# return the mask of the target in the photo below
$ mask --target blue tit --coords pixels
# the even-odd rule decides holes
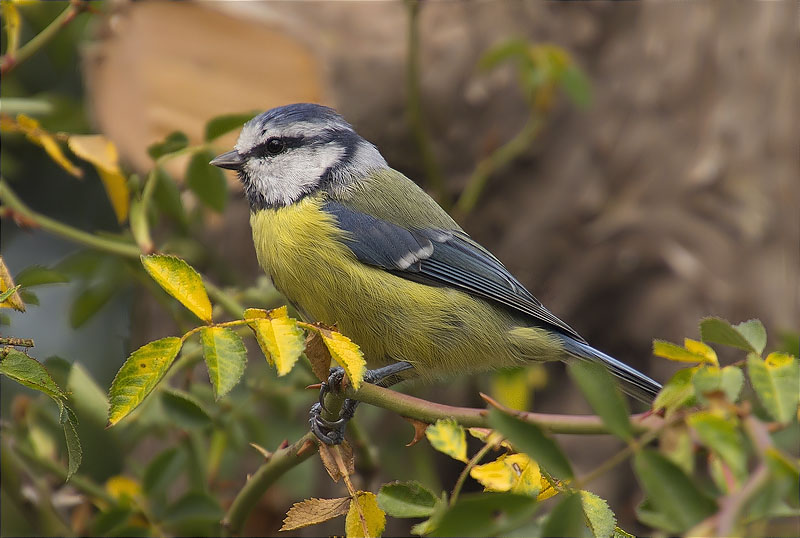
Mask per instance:
[[[362,348],[369,367],[378,368],[367,379],[386,385],[411,376],[434,379],[543,361],[579,359],[600,362],[622,381],[622,388],[639,399],[650,402],[661,386],[637,370],[590,346],[578,333],[544,307],[489,251],[476,242],[425,192],[404,175],[390,167],[375,146],[363,138],[333,109],[315,104],[294,104],[272,109],[245,123],[234,149],[215,158],[210,164],[237,172],[250,206],[250,221],[258,260],[277,288],[306,320],[335,325]],[[319,403],[312,410],[311,427],[324,442],[340,443],[344,424],[356,405],[350,402],[339,421],[329,422],[319,416]]]

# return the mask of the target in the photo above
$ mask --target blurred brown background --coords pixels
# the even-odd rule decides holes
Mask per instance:
[[[510,66],[485,74],[475,69],[479,57],[493,45],[515,36],[537,43],[556,43],[572,53],[592,83],[593,103],[586,111],[562,102],[553,111],[544,130],[524,157],[493,176],[475,211],[462,224],[476,239],[491,249],[535,295],[594,344],[664,380],[676,368],[649,357],[653,337],[677,341],[697,335],[696,324],[703,315],[718,315],[736,322],[757,316],[765,323],[773,340],[778,331],[800,326],[800,248],[798,134],[798,23],[796,2],[597,3],[489,2],[424,2],[420,15],[422,100],[435,150],[452,193],[457,194],[478,160],[521,128],[527,109]],[[146,145],[179,128],[199,142],[205,120],[218,115],[302,101],[322,102],[338,109],[364,137],[377,144],[391,165],[420,182],[424,172],[406,120],[407,11],[402,2],[290,2],[196,3],[118,2],[83,56],[90,108],[100,130],[116,141],[126,162],[143,170],[149,166]],[[237,195],[209,239],[255,279],[259,274],[250,237],[246,203]],[[554,384],[536,404],[540,411],[581,412],[588,408]],[[591,452],[586,461],[597,461],[617,449],[613,440],[564,439],[569,452]],[[163,334],[157,317],[134,327],[133,346]],[[604,497],[627,498],[623,481],[596,489]],[[634,498],[628,512],[618,510],[622,522],[631,521]],[[222,139],[219,150],[228,150],[236,136]],[[230,189],[239,189],[232,175]]]

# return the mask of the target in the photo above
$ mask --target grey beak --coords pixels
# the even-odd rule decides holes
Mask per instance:
[[[209,164],[222,168],[232,170],[239,170],[244,163],[244,160],[236,150],[230,151],[219,155],[211,160]]]

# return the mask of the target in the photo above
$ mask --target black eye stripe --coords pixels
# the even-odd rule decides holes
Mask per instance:
[[[304,145],[304,137],[300,136],[296,137],[271,137],[263,142],[253,147],[247,154],[249,156],[254,156],[267,157],[277,154],[269,151],[269,147],[270,143],[276,140],[283,142],[284,146],[281,152]]]

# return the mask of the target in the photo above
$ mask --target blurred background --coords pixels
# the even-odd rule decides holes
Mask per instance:
[[[455,214],[468,233],[491,250],[546,305],[594,345],[664,381],[677,367],[650,355],[652,340],[697,337],[697,321],[712,314],[736,322],[759,317],[769,329],[772,347],[800,325],[800,192],[797,5],[793,2],[680,3],[398,2],[106,2],[77,18],[38,55],[2,79],[2,113],[35,115],[47,130],[104,134],[115,143],[126,171],[142,176],[153,166],[147,147],[175,131],[183,131],[192,143],[201,143],[206,122],[217,115],[263,110],[294,102],[319,102],[334,107],[398,169],[419,183]],[[78,245],[2,219],[2,254],[13,275],[33,264],[61,268],[70,281],[36,289],[39,306],[6,315],[2,333],[36,340],[31,354],[41,360],[58,355],[63,372],[79,361],[102,396],[125,357],[144,343],[179,332],[181,324],[156,293],[147,293],[132,268],[110,256],[80,254]],[[117,434],[84,420],[84,471],[100,482],[120,474],[135,476],[163,451],[186,442],[204,454],[217,450],[222,507],[260,462],[249,441],[273,449],[284,437],[292,441],[305,432],[305,413],[316,395],[300,391],[307,371],[277,381],[249,343],[253,376],[224,403],[207,405],[216,426],[177,435],[150,409],[155,431]],[[180,195],[183,216],[156,220],[156,245],[166,241],[219,286],[240,290],[245,306],[281,305],[261,276],[252,247],[247,205],[234,175],[227,176],[228,198],[222,212],[206,206],[184,182],[186,159],[167,167]],[[3,134],[2,174],[21,199],[34,210],[86,231],[121,231],[99,179],[87,165],[83,181],[68,176],[22,136]],[[484,376],[438,387],[408,386],[400,389],[453,405],[482,406],[478,391],[510,394],[511,403],[541,412],[584,413],[590,409],[558,364],[525,372]],[[395,416],[362,405],[358,420],[379,449],[379,466],[363,474],[367,486],[406,476],[410,465],[418,479],[449,489],[462,467],[422,445],[404,448],[412,429]],[[273,535],[290,504],[307,496],[341,495],[314,460],[293,471],[264,497],[245,533]],[[592,487],[615,508],[622,529],[638,531],[633,509],[641,499],[625,469]],[[578,470],[589,470],[621,447],[613,438],[561,437]],[[45,27],[67,4],[23,6],[23,42]],[[24,413],[23,390],[2,378],[2,414]],[[182,382],[201,399],[211,393],[201,370]],[[8,500],[2,504],[5,531],[31,533],[23,516],[7,518]],[[234,144],[237,130],[213,143],[221,153]],[[506,163],[492,160],[510,140],[516,144]],[[310,528],[308,535],[342,532],[334,525]],[[184,477],[167,498],[180,496],[192,478]],[[133,438],[124,458],[110,454]],[[409,532],[396,520],[387,534]],[[20,99],[34,97],[40,108]]]

